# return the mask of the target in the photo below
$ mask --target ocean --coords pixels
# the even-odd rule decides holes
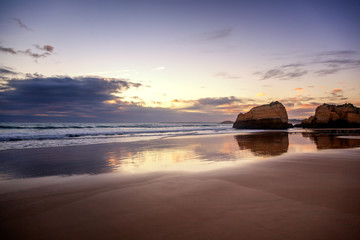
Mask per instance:
[[[35,148],[78,145],[85,145],[102,143],[121,142],[129,142],[134,141],[155,139],[169,137],[191,135],[198,135],[221,134],[237,132],[239,131],[232,128],[232,124],[206,123],[191,123],[188,122],[184,123],[0,123],[0,150],[15,149]]]

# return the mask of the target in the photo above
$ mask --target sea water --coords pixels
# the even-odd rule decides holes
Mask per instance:
[[[154,139],[168,137],[191,135],[219,134],[232,133],[238,130],[233,129],[231,124],[207,123],[186,123],[0,123],[0,150],[32,148],[48,147],[95,144],[101,143],[120,142],[128,142],[133,141]]]

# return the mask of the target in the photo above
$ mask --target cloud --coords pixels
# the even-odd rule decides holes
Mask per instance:
[[[322,76],[334,74],[340,71],[342,69],[336,68],[331,68],[329,69],[322,69],[315,72],[318,76]]]
[[[343,89],[341,89],[335,88],[337,89],[333,89],[332,92],[332,93],[336,93],[343,92]]]
[[[44,58],[52,54],[48,53],[50,52],[40,53],[42,54],[32,52],[32,50],[28,49],[24,51],[17,51],[20,53],[27,55],[36,59],[40,58]]]
[[[299,95],[295,97],[284,98],[282,99],[276,99],[284,104],[287,109],[289,117],[292,118],[306,118],[314,114],[316,108],[324,103],[333,104],[337,105],[347,103],[348,99],[344,94],[344,89],[336,88],[327,93],[322,97],[314,97]]]
[[[340,101],[347,100],[346,96],[345,98],[344,95],[344,91],[343,89],[335,88],[337,89],[333,89],[330,93],[330,97],[327,99],[331,101],[335,101],[342,100]]]
[[[5,67],[0,67],[0,74],[3,75],[3,74],[8,75],[17,75],[18,73],[13,71],[11,68]]]
[[[350,50],[340,50],[336,51],[326,51],[318,53],[317,56],[321,57],[326,56],[330,56],[343,57],[356,56],[358,53],[356,51]]]
[[[211,116],[222,116],[233,115],[234,117],[239,113],[246,110],[251,107],[254,106],[255,100],[250,98],[239,98],[232,96],[227,97],[215,97],[201,98],[193,100],[183,100],[175,99],[171,102],[175,104],[177,110],[186,112],[190,111],[191,112],[205,113]]]
[[[282,65],[281,68],[292,68],[303,67],[304,65],[305,64],[294,63],[292,64]]]
[[[228,37],[231,33],[232,32],[232,28],[224,28],[222,29],[218,29],[220,30],[213,31],[202,33],[201,38],[201,40],[215,40],[224,38]]]
[[[25,74],[25,78],[45,78],[47,77],[43,75],[36,72],[37,73],[27,73]]]
[[[333,74],[343,70],[359,68],[360,66],[360,59],[351,58],[345,58],[347,59],[341,58],[343,59],[327,59],[317,60],[316,63],[321,65],[321,69],[315,72],[317,75],[321,76]]]
[[[17,23],[19,27],[24,29],[28,31],[34,31],[34,30],[26,25],[18,18],[13,18],[13,20]]]
[[[242,77],[239,76],[230,74],[226,72],[218,72],[213,75],[216,77],[231,79],[238,79]]]
[[[294,97],[291,97],[279,99],[277,99],[287,107],[291,109],[296,107],[301,106],[304,104],[308,104],[310,102],[316,100],[312,97],[304,96],[298,96]]]
[[[13,78],[17,75],[21,75],[21,73],[15,72],[12,68],[3,66],[4,67],[0,67],[0,80],[3,80],[1,81],[0,82],[0,91],[7,89],[6,82],[5,80],[12,78]]]
[[[302,107],[302,106],[297,108],[291,109],[293,108],[287,109],[287,110],[289,118],[302,119],[308,118],[309,116],[314,115],[316,107],[320,105],[321,104],[317,105],[316,105],[308,107]]]
[[[308,71],[297,67],[303,66],[301,65],[295,65],[289,64],[291,65],[285,65],[275,68],[262,72],[257,72],[253,73],[256,75],[260,75],[262,80],[278,79],[281,80],[290,80],[295,78],[299,78],[307,74],[309,72]]]
[[[301,92],[305,90],[302,88],[295,88],[294,91],[300,91]]]
[[[360,60],[359,55],[356,51],[348,50],[343,50],[341,51],[332,51],[322,52],[316,55],[315,56],[313,62],[312,60],[312,64],[318,65],[320,69],[314,72],[318,75],[321,76],[327,75],[334,74],[340,71],[348,69],[352,69],[359,68],[360,66]]]
[[[44,58],[51,55],[53,53],[54,47],[50,45],[45,45],[42,47],[39,45],[36,44],[34,45],[36,49],[43,51],[43,53],[36,53],[31,50],[32,49],[22,50],[16,50],[12,48],[7,48],[0,46],[0,50],[1,52],[15,54],[13,55],[20,54],[27,55],[35,59],[36,60],[39,58]]]
[[[6,53],[17,54],[17,51],[12,48],[7,48],[0,46],[0,51]]]
[[[360,68],[360,58],[358,52],[351,50],[341,50],[337,51],[328,51],[300,57],[301,62],[291,63],[286,64],[279,67],[274,67],[268,70],[255,72],[254,75],[260,75],[260,80],[267,80],[271,79],[288,80],[301,77],[309,73],[312,73],[318,76],[323,76],[337,73],[341,71],[346,70]]]
[[[160,71],[166,69],[166,67],[162,66],[159,67],[155,68],[154,67],[153,71]]]
[[[45,45],[42,47],[39,45],[36,44],[34,45],[37,49],[51,53],[53,52],[54,48],[53,46],[49,45]]]
[[[240,99],[233,96],[229,96],[231,97],[227,97],[211,98],[201,98],[195,101],[197,105],[217,105],[232,104],[237,102],[241,102],[244,101]]]
[[[256,94],[257,97],[261,97],[267,95],[264,93],[260,93]]]

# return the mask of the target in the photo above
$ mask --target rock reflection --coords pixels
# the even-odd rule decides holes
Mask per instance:
[[[345,133],[326,133],[313,131],[304,133],[272,132],[250,133],[234,136],[208,136],[192,138],[173,138],[158,140],[116,144],[106,144],[66,147],[34,149],[12,150],[0,151],[0,180],[5,179],[28,178],[50,176],[65,176],[87,174],[99,174],[112,172],[127,173],[144,173],[158,171],[200,171],[213,170],[224,167],[228,167],[251,161],[284,154],[288,152],[292,153],[315,152],[321,149],[353,148],[360,147],[360,138],[344,138]]]
[[[271,132],[269,133],[263,133],[248,135],[239,135],[235,136],[235,140],[236,139],[239,146],[240,150],[249,150],[257,156],[275,156],[280,155],[287,152],[289,147],[289,140],[287,132]]]
[[[306,133],[302,133],[302,136],[306,138],[310,138],[316,145],[317,149],[334,149],[351,148],[360,147],[360,139],[353,138],[345,136],[342,134],[341,136],[337,134],[331,134],[320,132],[304,132]]]

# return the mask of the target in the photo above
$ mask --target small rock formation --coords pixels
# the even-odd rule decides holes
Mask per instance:
[[[315,115],[303,120],[300,125],[300,127],[313,128],[333,128],[356,127],[360,127],[360,108],[355,107],[352,103],[347,103],[345,104],[336,106],[334,105],[324,104],[316,108]]]
[[[284,106],[280,102],[276,101],[265,105],[258,106],[253,108],[248,112],[244,114],[242,113],[239,114],[233,126],[234,128],[241,129],[287,129],[289,126],[288,121],[288,117],[287,112]]]
[[[228,121],[224,121],[219,124],[233,124],[235,122],[231,121],[227,120]]]

